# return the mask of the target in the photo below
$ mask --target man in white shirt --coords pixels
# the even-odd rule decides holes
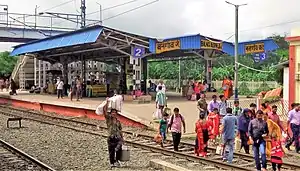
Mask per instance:
[[[156,88],[156,92],[162,91],[165,95],[166,92],[166,87],[164,83],[163,84],[163,80],[160,80],[159,83]],[[162,90],[159,90],[158,87],[161,86],[162,88]]]
[[[63,98],[63,88],[64,84],[62,80],[60,79],[59,78],[56,84],[57,88],[57,93],[58,99],[61,98]]]

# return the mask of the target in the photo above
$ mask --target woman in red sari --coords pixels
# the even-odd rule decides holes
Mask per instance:
[[[209,113],[208,117],[208,121],[212,124],[212,127],[210,139],[213,139],[215,143],[216,140],[215,140],[218,135],[219,135],[219,131],[220,117],[218,113],[218,109],[216,107],[215,109],[214,107],[213,112]]]
[[[201,113],[200,116],[200,118],[196,123],[195,131],[197,134],[196,140],[195,153],[197,156],[206,157],[207,153],[208,142],[211,129],[212,125],[210,121],[206,121],[205,119],[205,115]]]
[[[223,81],[222,83],[222,87],[226,101],[227,100],[233,95],[233,84],[230,78],[225,76]]]

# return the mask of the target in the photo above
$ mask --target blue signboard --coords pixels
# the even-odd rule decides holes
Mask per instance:
[[[134,46],[132,50],[132,56],[135,58],[140,58],[144,57],[145,53],[145,48],[144,47]]]
[[[267,58],[267,54],[265,53],[257,53],[253,54],[253,57],[254,61],[258,63],[259,62],[263,61]]]

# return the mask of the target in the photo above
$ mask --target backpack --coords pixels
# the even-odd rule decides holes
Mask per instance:
[[[174,117],[174,115],[171,116],[170,125],[169,123],[168,128],[172,128],[171,127],[173,123]],[[181,114],[179,114],[179,116],[181,120],[182,123],[183,121],[183,119]]]

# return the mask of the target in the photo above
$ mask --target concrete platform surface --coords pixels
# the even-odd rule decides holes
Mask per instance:
[[[153,159],[151,160],[150,161],[150,167],[157,169],[159,169],[163,171],[191,171],[191,170],[178,166],[162,160],[158,159]]]
[[[71,101],[67,96],[63,99],[57,99],[57,97],[53,95],[46,95],[30,94],[25,92],[21,92],[15,96],[10,96],[10,98],[18,100],[22,100],[26,101],[43,103],[55,105],[62,106],[77,108],[82,108],[86,109],[95,110],[96,108],[105,98],[85,98],[78,101],[75,100]],[[122,112],[121,112],[123,116],[127,117],[150,127],[157,129],[159,127],[153,121],[153,114],[156,110],[155,106],[155,102],[152,102],[148,104],[135,104],[131,102],[125,102],[123,106]],[[198,110],[196,106],[196,101],[187,101],[186,99],[179,97],[173,97],[172,94],[168,101],[168,107],[172,109],[176,107],[180,108],[180,112],[186,120],[186,134],[184,135],[189,135],[194,133],[195,125],[196,120],[197,122],[198,116]],[[250,103],[255,102],[255,99],[245,99],[245,105],[249,106]],[[0,92],[0,96],[4,96],[5,97],[9,96],[7,92]]]

